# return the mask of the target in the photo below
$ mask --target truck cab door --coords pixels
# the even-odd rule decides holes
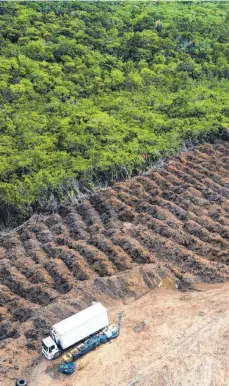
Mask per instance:
[[[49,347],[49,352],[50,354],[53,353],[56,347],[55,345],[51,345],[53,346]]]
[[[42,346],[42,351],[45,357],[50,360],[51,358],[52,360],[52,352],[51,348],[52,347]]]
[[[54,358],[56,353],[59,352],[59,351],[56,345],[53,345],[49,347],[48,352],[49,359],[53,359]]]
[[[61,357],[61,352],[56,345],[57,344],[53,345],[50,347],[50,354],[52,359],[55,359],[59,357],[60,355]]]

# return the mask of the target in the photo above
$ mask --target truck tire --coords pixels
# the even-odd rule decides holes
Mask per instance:
[[[22,379],[17,379],[16,382],[16,386],[27,386],[28,385],[26,380]]]
[[[54,359],[56,359],[60,357],[61,355],[61,351],[60,351],[56,353],[55,354],[53,358]]]

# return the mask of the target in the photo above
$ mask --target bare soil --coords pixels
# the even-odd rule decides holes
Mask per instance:
[[[228,360],[229,350],[229,284],[211,285],[203,285],[197,286],[195,291],[182,293],[170,288],[174,287],[172,280],[165,280],[161,287],[133,302],[126,304],[119,302],[111,308],[110,315],[115,319],[119,310],[124,312],[123,323],[119,337],[110,344],[101,346],[77,362],[76,361],[77,371],[70,377],[65,376],[58,373],[58,363],[38,358],[38,365],[28,368],[26,374],[30,382],[29,386],[102,386],[136,385],[165,386],[224,386],[229,385],[229,364]]]
[[[164,278],[168,278],[182,291],[190,290],[200,283],[219,283],[228,282],[229,275],[229,142],[217,141],[213,144],[202,145],[191,151],[182,154],[170,161],[163,167],[127,181],[115,184],[111,187],[93,195],[79,205],[74,206],[60,205],[57,213],[33,216],[30,221],[18,230],[0,236],[0,279],[1,283],[0,324],[1,371],[3,385],[10,385],[16,377],[22,375],[33,360],[37,360],[40,350],[40,340],[48,334],[51,325],[90,305],[93,300],[101,300],[110,309],[116,308],[117,302],[130,303],[136,308],[136,299],[145,294],[151,292]]]

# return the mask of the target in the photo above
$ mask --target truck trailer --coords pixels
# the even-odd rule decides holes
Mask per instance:
[[[42,352],[46,358],[50,360],[57,358],[61,355],[62,351],[92,335],[102,329],[108,326],[109,322],[107,309],[99,302],[84,310],[79,312],[64,320],[52,326],[51,334],[52,335],[42,340]]]

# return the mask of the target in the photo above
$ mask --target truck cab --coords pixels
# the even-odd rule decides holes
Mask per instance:
[[[42,340],[42,352],[46,358],[50,360],[59,357],[61,354],[61,352],[58,347],[54,340],[53,340],[50,336]]]

